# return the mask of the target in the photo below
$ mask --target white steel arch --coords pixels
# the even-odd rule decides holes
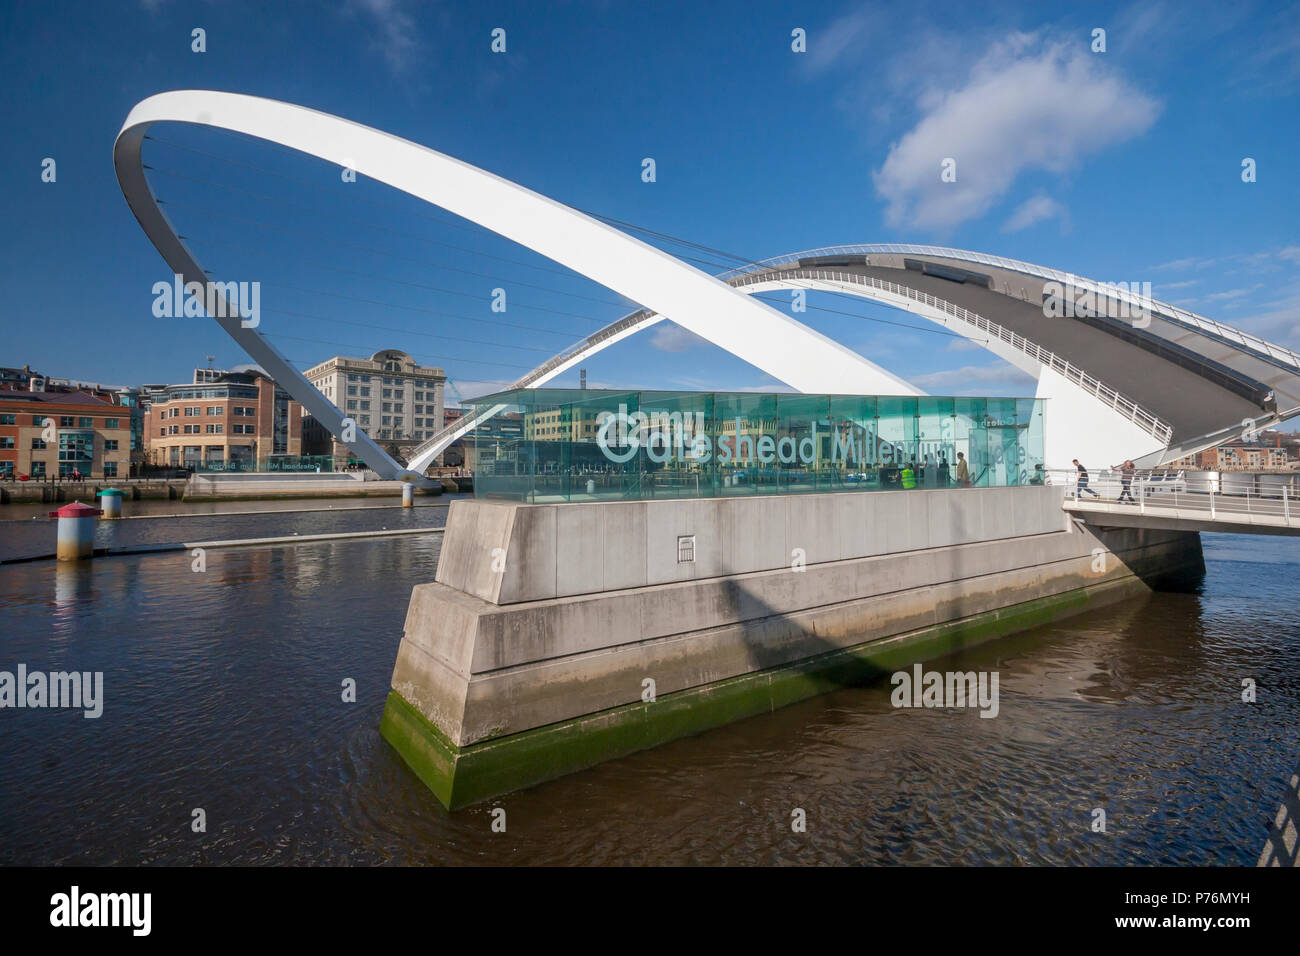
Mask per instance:
[[[208,283],[207,275],[159,207],[143,171],[142,145],[148,128],[157,122],[182,122],[221,128],[276,143],[348,168],[461,216],[554,260],[655,311],[801,391],[900,394],[920,394],[915,387],[836,342],[656,248],[531,190],[408,140],[315,110],[265,98],[216,91],[188,90],[157,94],[138,103],[127,117],[114,145],[114,165],[121,190],[147,236],[184,283]],[[245,328],[237,317],[216,320],[291,395],[335,436],[343,435],[344,416],[254,328]],[[384,477],[396,477],[406,470],[359,429],[349,447]],[[421,453],[409,465],[419,473],[434,456]]]

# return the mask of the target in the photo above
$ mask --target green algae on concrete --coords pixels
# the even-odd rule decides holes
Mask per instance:
[[[454,810],[601,763],[838,689],[870,682],[899,669],[1138,594],[1149,590],[1132,577],[1004,607],[962,619],[876,640],[795,662],[660,696],[653,702],[637,702],[459,748],[396,691],[389,692],[379,731],[447,809]]]

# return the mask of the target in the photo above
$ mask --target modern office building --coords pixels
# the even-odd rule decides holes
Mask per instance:
[[[273,470],[277,460],[302,456],[302,408],[268,376],[256,370],[234,372],[198,369],[193,383],[150,388],[150,404],[144,416],[148,459],[151,464],[211,470]]]
[[[358,432],[366,434],[398,457],[402,457],[443,428],[445,372],[440,368],[420,365],[408,354],[396,348],[378,351],[368,359],[335,356],[307,370],[304,376],[349,419],[355,421]],[[337,461],[345,461],[349,453],[344,444],[309,417],[304,426],[304,435],[309,448],[315,453],[333,455]]]
[[[40,392],[0,390],[0,478],[11,479],[25,475],[34,480],[77,475],[95,478],[127,477],[130,466],[130,410],[82,392]]]

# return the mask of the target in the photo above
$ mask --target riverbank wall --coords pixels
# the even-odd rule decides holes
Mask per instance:
[[[1089,528],[1063,512],[1061,488],[1029,487],[531,505],[460,499],[451,505],[435,581],[413,588],[380,732],[445,806],[453,809],[847,685],[868,681],[926,659],[1166,587],[1183,587],[1205,573],[1198,534],[1183,532]]]

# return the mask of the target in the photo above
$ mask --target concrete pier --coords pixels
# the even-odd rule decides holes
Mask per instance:
[[[462,500],[451,504],[436,580],[413,591],[380,731],[446,807],[455,808],[850,684],[993,638],[1144,593],[1166,581],[1204,572],[1198,535],[1136,528],[1093,532],[1063,512],[1061,488],[1025,487],[535,505]]]

